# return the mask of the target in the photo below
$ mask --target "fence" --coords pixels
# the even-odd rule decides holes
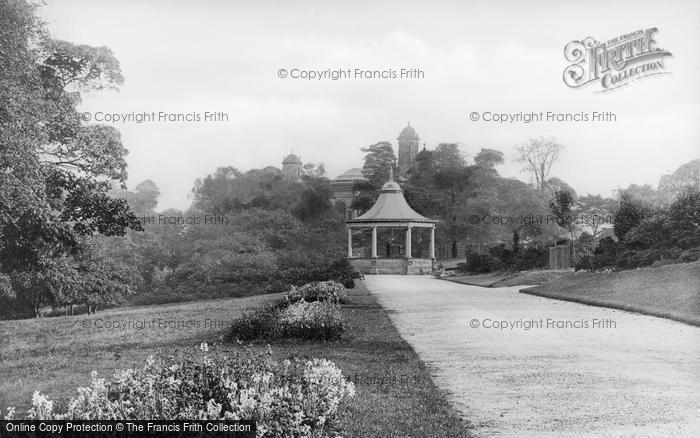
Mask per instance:
[[[567,269],[572,267],[572,249],[570,245],[557,245],[559,246],[549,247],[549,269]]]

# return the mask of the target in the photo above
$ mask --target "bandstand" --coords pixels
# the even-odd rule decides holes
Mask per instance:
[[[391,174],[388,182],[384,184],[380,191],[377,201],[366,213],[354,219],[346,221],[348,233],[348,258],[355,269],[364,274],[427,274],[432,271],[435,258],[435,225],[437,221],[423,216],[414,211],[408,204],[403,195],[402,190]],[[358,257],[353,247],[353,234],[364,230],[371,230],[371,251],[368,257],[363,251]],[[388,243],[382,257],[378,257],[378,249],[377,245],[379,229],[391,229],[392,237]],[[418,243],[422,243],[423,230],[430,237],[426,258],[422,247],[417,248],[412,244],[416,239],[416,234],[419,233]],[[395,245],[394,230],[399,230],[400,234],[404,234],[402,245]]]

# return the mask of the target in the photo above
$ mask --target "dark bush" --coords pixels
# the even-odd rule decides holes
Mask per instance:
[[[343,258],[335,261],[327,266],[322,266],[303,268],[290,268],[279,273],[277,277],[282,281],[292,286],[300,286],[311,282],[326,281],[335,281],[342,284],[347,288],[354,288],[354,278],[358,278],[355,270],[347,259]]]
[[[581,256],[575,265],[575,271],[584,270],[593,270],[594,268],[594,256],[586,254],[586,255]]]
[[[485,273],[497,271],[539,269],[547,266],[549,257],[547,248],[542,248],[533,246],[517,251],[513,251],[511,247],[504,244],[500,244],[490,249],[488,254],[480,254],[472,252],[468,253],[466,259],[466,263],[459,263],[456,269],[461,272],[472,273]]]
[[[700,260],[700,248],[695,248],[691,249],[683,250],[680,255],[678,259],[678,261],[685,263],[696,261]]]
[[[671,234],[666,214],[662,213],[657,213],[646,217],[637,225],[627,232],[625,240],[625,247],[630,250],[645,250],[655,248],[667,247],[671,245]]]
[[[549,248],[529,247],[523,250],[514,257],[512,265],[516,270],[521,270],[538,269],[546,267],[549,262]]]
[[[620,206],[614,217],[614,234],[621,241],[625,239],[628,232],[642,222],[642,220],[650,214],[650,207],[640,200],[634,198],[627,193],[623,193],[621,197]]]
[[[667,215],[672,237],[673,244],[678,247],[685,249],[693,249],[697,250],[700,246],[700,192],[696,189],[688,189],[676,199],[669,208]]]
[[[464,268],[464,272],[471,273],[487,273],[497,269],[499,265],[499,260],[490,254],[479,254],[471,252],[467,254],[466,263],[462,264]]]
[[[594,250],[593,265],[593,269],[610,268],[615,267],[617,256],[621,251],[621,245],[610,237],[605,238],[600,240],[597,246]]]
[[[286,304],[286,301],[281,300],[271,305],[265,305],[254,310],[244,312],[242,316],[232,324],[226,339],[230,341],[238,339],[242,340],[263,339],[274,339],[278,337],[279,333],[277,321],[280,313]]]

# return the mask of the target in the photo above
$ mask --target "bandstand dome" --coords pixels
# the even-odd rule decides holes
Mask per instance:
[[[379,197],[375,203],[367,212],[352,220],[348,220],[347,223],[396,222],[410,222],[437,223],[437,221],[432,219],[427,218],[414,211],[408,204],[403,195],[402,190],[398,183],[391,179],[384,184],[379,193]]]

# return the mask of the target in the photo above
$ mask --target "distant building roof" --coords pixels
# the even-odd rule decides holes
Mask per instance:
[[[366,179],[362,172],[362,168],[351,168],[340,175],[333,181],[349,181],[362,180],[366,180]]]
[[[284,159],[282,163],[283,164],[302,164],[302,162],[300,158],[296,155],[292,153],[285,158]]]
[[[417,133],[415,129],[414,128],[410,126],[410,122],[408,122],[408,125],[404,128],[402,130],[399,135],[398,139],[417,139],[419,138]]]
[[[401,187],[393,179],[391,175],[389,181],[382,186],[377,200],[370,210],[353,220],[346,221],[350,223],[389,222],[415,222],[436,223],[437,221],[423,216],[414,211],[408,204],[403,195]]]

